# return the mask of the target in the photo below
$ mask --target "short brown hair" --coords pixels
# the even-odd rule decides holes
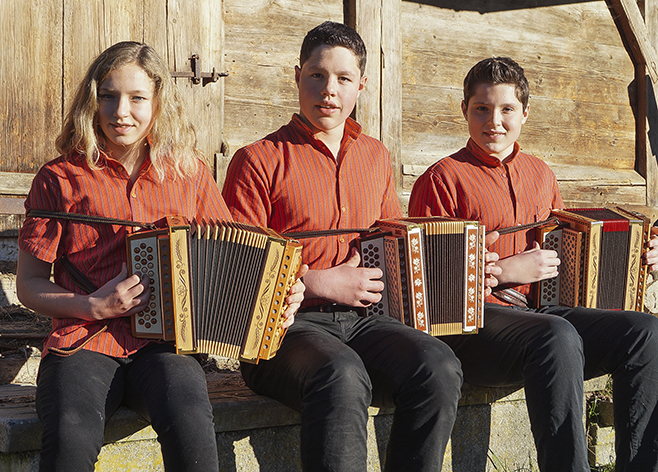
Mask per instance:
[[[367,54],[365,45],[359,34],[352,28],[344,24],[330,21],[326,21],[309,31],[306,35],[301,46],[300,57],[300,68],[306,62],[317,47],[325,45],[330,46],[338,46],[343,47],[351,51],[356,57],[362,77],[365,73],[366,59]]]
[[[524,109],[527,107],[529,99],[529,86],[522,67],[509,57],[491,57],[481,61],[471,68],[465,78],[463,87],[464,95],[464,101],[467,107],[471,97],[474,95],[476,87],[483,83],[495,85],[504,84],[514,85],[516,98],[522,103]]]

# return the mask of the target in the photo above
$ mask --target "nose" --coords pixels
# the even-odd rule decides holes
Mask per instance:
[[[114,115],[119,118],[125,117],[129,115],[130,105],[128,97],[121,97],[117,100]]]
[[[336,89],[337,79],[333,77],[328,77],[325,82],[323,87],[322,94],[328,96],[335,96],[336,94]]]
[[[495,109],[491,112],[490,116],[490,120],[493,125],[500,125],[502,121],[502,114],[500,110],[495,110]]]

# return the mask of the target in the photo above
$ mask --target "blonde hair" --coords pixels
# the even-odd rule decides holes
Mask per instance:
[[[197,173],[199,159],[205,162],[204,156],[198,148],[195,130],[187,118],[180,95],[170,76],[168,67],[152,47],[138,42],[127,41],[117,43],[102,52],[92,63],[78,89],[67,115],[62,131],[56,140],[57,150],[64,155],[78,153],[84,156],[90,168],[99,169],[98,161],[106,139],[98,124],[97,118],[98,108],[98,88],[112,72],[128,64],[137,64],[153,80],[155,88],[155,108],[149,137],[150,151],[150,158],[160,180],[164,179],[167,169],[173,169],[174,176],[191,177]]]

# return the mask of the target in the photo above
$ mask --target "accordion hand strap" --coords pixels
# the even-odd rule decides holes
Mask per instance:
[[[26,216],[31,217],[59,219],[95,223],[110,224],[123,226],[142,227],[150,229],[158,229],[153,223],[138,222],[130,220],[125,220],[100,216],[65,212],[50,211],[34,209],[27,212]]]
[[[318,230],[314,230],[294,232],[285,232],[281,235],[291,238],[298,239],[304,239],[318,237],[354,233],[373,233],[381,231],[381,228],[377,227],[371,227],[369,228],[356,228],[340,229]],[[537,222],[522,225],[512,226],[495,230],[500,234],[508,234],[541,226],[547,224],[558,224],[559,222],[558,217],[553,217]]]

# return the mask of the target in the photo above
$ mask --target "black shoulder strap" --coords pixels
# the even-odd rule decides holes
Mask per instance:
[[[142,227],[150,229],[158,229],[153,223],[135,222],[137,221],[119,219],[100,216],[63,212],[32,209],[34,210],[29,210],[26,216],[30,217],[59,219],[95,223],[109,224],[136,227]]]

